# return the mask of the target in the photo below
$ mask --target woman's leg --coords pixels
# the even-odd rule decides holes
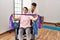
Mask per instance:
[[[31,28],[26,28],[26,34],[27,40],[30,40],[31,38]]]
[[[21,28],[19,30],[19,35],[18,36],[19,40],[23,40],[23,33],[24,31],[23,30],[25,29]]]

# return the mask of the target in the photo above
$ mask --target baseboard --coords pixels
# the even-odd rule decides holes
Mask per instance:
[[[44,24],[51,24],[55,25],[57,23],[49,22],[44,22]]]
[[[9,32],[10,33],[15,30],[7,30],[9,31],[5,31],[1,33],[0,34],[1,35],[2,35]]]
[[[51,24],[57,26],[55,27],[60,27],[60,23],[56,23],[48,22],[44,22],[44,24]]]

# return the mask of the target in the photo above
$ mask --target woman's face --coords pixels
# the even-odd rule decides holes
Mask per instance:
[[[23,10],[24,14],[28,13],[28,10],[25,8],[23,8]]]

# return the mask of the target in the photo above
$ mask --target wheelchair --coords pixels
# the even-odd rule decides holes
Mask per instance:
[[[20,21],[19,19],[17,23],[15,20],[14,24],[15,34],[15,40],[19,40],[18,36],[19,34],[19,29],[20,25]],[[33,27],[31,27],[31,32],[31,36],[32,34],[31,40],[35,40],[35,35],[33,29]],[[30,25],[32,26],[33,23],[31,19],[30,21]],[[24,30],[23,36],[24,34],[24,37],[26,37],[25,34],[26,34]],[[24,40],[26,40],[25,38]]]

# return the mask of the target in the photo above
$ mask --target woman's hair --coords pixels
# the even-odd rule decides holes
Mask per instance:
[[[25,7],[24,8],[28,11],[28,9],[29,8]]]

